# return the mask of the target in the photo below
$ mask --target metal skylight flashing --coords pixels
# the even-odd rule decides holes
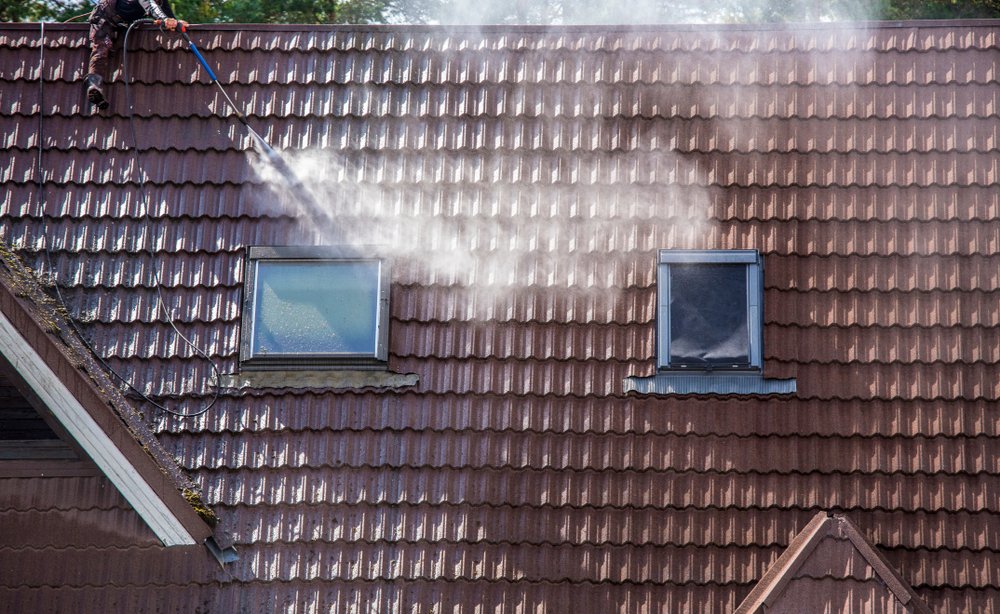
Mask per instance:
[[[652,376],[646,377],[629,376],[624,379],[624,391],[645,394],[675,394],[754,395],[787,395],[796,393],[796,379],[767,379],[757,372],[706,371],[697,373],[660,372]]]

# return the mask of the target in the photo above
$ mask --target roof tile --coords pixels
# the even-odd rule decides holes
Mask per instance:
[[[873,437],[815,437],[803,442],[803,451],[793,457],[782,453],[789,445],[788,437],[735,437],[619,434],[615,435],[506,432],[428,432],[404,431],[357,432],[291,431],[262,439],[256,434],[222,435],[198,447],[195,440],[205,440],[197,434],[170,443],[184,452],[179,461],[189,469],[326,468],[350,467],[444,469],[509,469],[638,472],[770,473],[869,474],[1000,474],[1000,460],[991,455],[991,437],[921,439]]]
[[[211,397],[211,369],[160,320],[157,285],[177,325],[227,373],[236,372],[246,246],[360,242],[393,245],[390,370],[418,375],[421,384],[408,390],[226,389],[212,412],[189,421],[152,414],[164,444],[190,468],[245,554],[230,577],[188,553],[93,544],[71,548],[25,533],[18,544],[42,540],[0,599],[27,612],[92,604],[95,610],[218,610],[408,610],[433,602],[450,611],[536,611],[558,604],[581,610],[731,612],[800,525],[820,509],[847,510],[930,604],[943,611],[986,611],[996,598],[997,436],[998,247],[996,25],[988,21],[856,26],[612,27],[202,26],[190,33],[252,124],[302,172],[322,210],[301,212],[261,174],[250,142],[179,38],[141,31],[130,41],[129,76],[144,184],[138,176],[121,70],[112,81],[110,111],[92,115],[82,95],[86,26],[46,24],[43,57],[37,24],[0,27],[0,92],[1,143],[10,154],[0,164],[0,236],[61,293],[100,353],[131,382],[178,408],[202,407]],[[798,394],[788,397],[650,397],[621,393],[624,376],[653,374],[657,249],[760,249],[765,263],[765,374],[798,379]],[[60,478],[12,499],[14,517],[124,517],[128,512],[91,478],[70,484]],[[875,598],[856,585],[848,604]]]
[[[227,505],[263,505],[381,503],[440,504],[459,503],[494,506],[510,505],[636,508],[666,509],[675,507],[756,509],[761,508],[858,508],[869,511],[885,510],[941,512],[985,509],[995,497],[997,482],[996,476],[979,475],[956,484],[954,476],[943,474],[793,474],[786,475],[728,472],[644,472],[507,469],[342,467],[336,468],[304,468],[294,472],[269,468],[238,470],[195,470],[194,478],[202,483],[208,500]]]

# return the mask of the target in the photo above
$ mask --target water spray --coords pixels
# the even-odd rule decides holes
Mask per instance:
[[[237,118],[247,130],[257,150],[266,160],[284,179],[295,198],[315,211],[319,210],[318,204],[305,187],[300,179],[283,158],[250,124],[244,114],[228,94],[211,67],[187,33],[187,26],[180,22],[178,30],[201,65],[207,73],[212,83],[217,87]],[[151,22],[159,26],[159,20]]]

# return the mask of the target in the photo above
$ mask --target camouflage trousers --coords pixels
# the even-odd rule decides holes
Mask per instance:
[[[89,38],[91,53],[88,68],[88,74],[96,74],[107,80],[110,60],[117,52],[119,35],[126,25],[124,21],[115,10],[115,0],[100,0],[89,18],[90,29]]]

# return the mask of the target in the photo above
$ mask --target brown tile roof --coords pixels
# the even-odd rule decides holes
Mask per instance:
[[[201,487],[243,556],[223,571],[157,546],[128,526],[110,543],[30,530],[32,520],[97,514],[103,530],[121,516],[121,503],[87,503],[103,496],[91,477],[73,483],[81,503],[17,504],[22,536],[0,548],[0,561],[25,560],[26,570],[0,582],[0,602],[28,611],[70,609],[83,602],[96,611],[412,611],[539,610],[729,612],[738,606],[818,510],[844,513],[924,602],[937,611],[990,611],[1000,600],[999,535],[1000,367],[995,329],[1000,319],[1000,236],[997,153],[996,21],[779,27],[509,28],[218,26],[196,28],[191,34],[254,126],[292,159],[328,211],[300,216],[259,175],[249,139],[233,121],[180,40],[140,32],[129,55],[143,185],[139,182],[120,74],[110,89],[111,111],[92,116],[82,95],[86,28],[47,24],[42,48],[38,24],[0,25],[0,93],[0,103],[1,181],[0,236],[32,266],[53,277],[100,354],[145,392],[196,407],[208,397],[211,369],[160,319],[155,277],[180,330],[230,374],[237,370],[245,248],[251,245],[352,242],[393,245],[390,368],[419,376],[419,385],[402,390],[230,389],[208,415],[185,422],[148,411],[160,440]],[[765,264],[765,373],[797,380],[797,394],[787,398],[654,397],[623,393],[623,378],[654,373],[656,250],[663,248],[759,249]],[[852,585],[851,599],[876,598],[868,585]]]

